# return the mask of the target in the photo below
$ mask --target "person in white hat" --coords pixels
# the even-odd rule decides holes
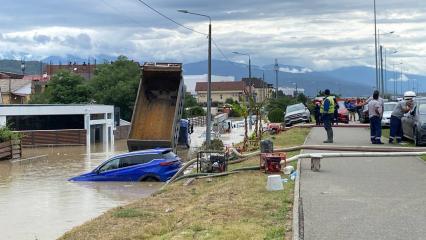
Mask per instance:
[[[389,143],[392,144],[395,139],[398,144],[401,143],[403,135],[402,123],[401,119],[405,113],[409,112],[413,107],[413,101],[416,96],[415,92],[410,91],[408,91],[404,93],[404,99],[397,104],[394,109],[391,115],[390,124],[390,132]]]

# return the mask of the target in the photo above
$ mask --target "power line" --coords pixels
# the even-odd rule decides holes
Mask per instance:
[[[136,0],[152,10],[161,16],[174,23],[177,25],[182,27],[186,29],[197,33],[203,35],[208,36],[208,34],[197,31],[182,24],[169,17],[164,14],[160,12],[143,1],[141,0]]]

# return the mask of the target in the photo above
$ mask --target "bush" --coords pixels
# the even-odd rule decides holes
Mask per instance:
[[[187,113],[188,117],[204,116],[205,114],[205,113],[204,109],[200,106],[195,106],[193,107],[189,108]]]
[[[0,142],[5,142],[11,140],[18,140],[22,138],[22,134],[21,133],[11,132],[13,131],[9,129],[11,128],[6,127],[2,127],[1,129],[0,127]]]
[[[276,108],[278,109],[274,109],[268,113],[268,120],[273,123],[278,123],[283,122],[284,114],[284,112],[280,109]]]
[[[223,151],[224,147],[224,145],[222,141],[223,140],[218,139],[215,139],[211,140],[210,148],[208,150]],[[202,148],[207,150],[206,144],[206,142],[204,142],[202,146]]]

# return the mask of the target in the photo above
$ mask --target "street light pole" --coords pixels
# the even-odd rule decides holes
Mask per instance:
[[[274,67],[276,80],[276,88],[275,95],[276,95],[275,97],[277,100],[278,96],[278,77],[279,67],[277,59],[275,59],[275,63]]]
[[[208,44],[208,72],[207,101],[206,132],[206,144],[207,148],[210,148],[211,142],[211,35],[212,37],[211,28],[211,17],[207,15],[191,12],[190,12],[186,10],[178,10],[179,12],[184,13],[201,16],[205,17],[209,19],[209,23]]]
[[[378,89],[379,82],[378,79],[378,64],[377,47],[377,28],[376,11],[376,0],[374,0],[374,20],[375,36],[375,58],[376,74],[376,89]]]
[[[253,97],[252,92],[252,85],[251,70],[251,58],[250,54],[246,53],[236,52],[232,52],[233,54],[242,55],[248,56],[249,60],[249,100],[250,102],[252,97]],[[249,129],[252,130],[252,116],[250,110],[249,111]],[[253,98],[253,100],[256,104],[256,99]]]

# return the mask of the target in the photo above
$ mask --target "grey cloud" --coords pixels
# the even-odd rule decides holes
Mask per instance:
[[[62,43],[67,46],[73,48],[87,49],[91,49],[92,45],[90,36],[87,34],[82,33],[82,34],[77,35],[76,37],[72,36],[66,36],[64,41]]]
[[[49,36],[45,35],[35,35],[33,38],[33,40],[41,44],[45,44],[49,42],[50,40],[51,42],[51,38]]]

